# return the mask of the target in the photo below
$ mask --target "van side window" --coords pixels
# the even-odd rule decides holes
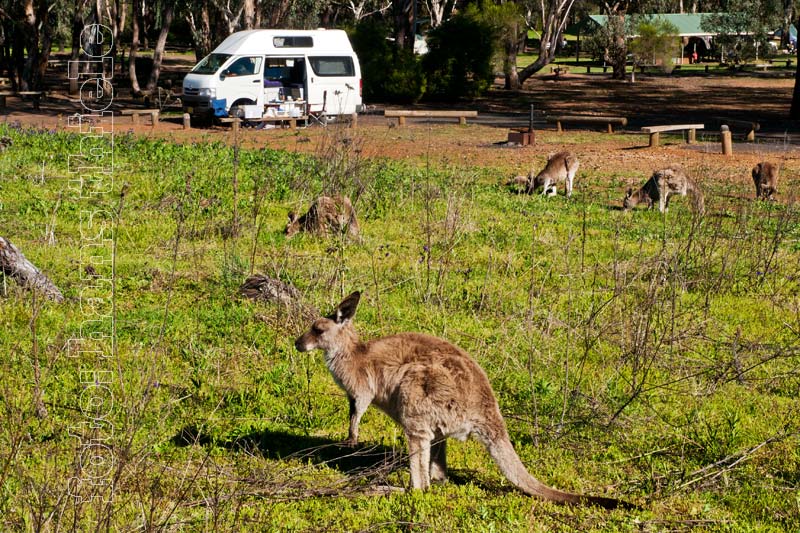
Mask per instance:
[[[313,38],[310,36],[280,36],[273,38],[273,44],[275,48],[313,48]]]
[[[351,57],[333,57],[317,56],[308,58],[315,75],[323,77],[327,76],[336,77],[351,77],[355,75],[355,71],[353,61]]]
[[[230,76],[241,76],[254,75],[260,73],[261,67],[261,62],[262,58],[257,56],[253,56],[251,57],[242,57],[234,61],[226,70],[226,74]]]

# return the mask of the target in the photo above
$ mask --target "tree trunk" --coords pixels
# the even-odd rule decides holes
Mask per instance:
[[[506,45],[504,61],[505,89],[510,90],[518,90],[521,86],[520,78],[517,68],[517,57],[519,52],[524,46],[527,31],[520,31],[520,24],[514,24],[510,30],[512,33],[506,41]]]
[[[131,44],[128,61],[129,77],[131,85],[131,89],[134,95],[139,95],[141,90],[136,72],[136,60],[140,44],[139,40],[140,32],[139,20],[140,0],[133,0],[132,5],[132,15],[131,19],[132,25],[132,35]]]
[[[45,297],[56,302],[62,302],[64,298],[61,292],[55,284],[45,275],[40,271],[9,241],[5,237],[0,237],[0,270],[6,275],[16,280],[20,285],[42,293]]]
[[[208,0],[203,0],[199,7],[199,21],[195,17],[195,13],[189,11],[185,18],[190,28],[194,43],[195,56],[198,62],[209,54],[213,48],[212,37],[211,18],[209,12],[209,7]]]
[[[396,46],[400,49],[404,48],[413,50],[414,42],[414,35],[412,30],[414,15],[412,2],[417,0],[393,0],[394,21],[395,25],[394,29],[395,41]]]
[[[243,30],[249,30],[254,28],[255,18],[255,0],[244,0],[243,5]]]
[[[47,2],[43,1],[39,4],[37,19],[41,29],[40,43],[37,43],[41,50],[37,50],[37,61],[33,64],[32,84],[35,90],[39,90],[43,88],[46,71],[48,66],[48,62],[53,40],[53,34],[52,27],[50,23],[50,12]]]
[[[151,92],[155,90],[157,85],[160,74],[160,70],[163,59],[167,38],[174,13],[174,3],[168,1],[163,17],[163,24],[154,48],[153,63],[150,77],[147,86],[147,90]]]
[[[614,45],[608,58],[613,68],[612,78],[618,80],[624,80],[626,72],[627,46],[625,31],[624,12],[613,15],[619,19],[615,26],[618,30],[617,34],[613,37],[614,41]]]
[[[555,56],[556,44],[556,38],[558,34],[558,21],[560,18],[555,9],[551,9],[543,20],[543,26],[540,38],[538,58],[530,65],[519,72],[519,80],[520,84],[537,72],[553,61]]]
[[[79,67],[77,62],[80,56],[81,44],[81,35],[85,24],[84,17],[84,12],[87,0],[76,0],[72,19],[71,36],[71,42],[72,48],[70,58],[71,61],[69,75],[69,96],[77,96],[79,92],[79,82],[78,78],[79,72]]]
[[[521,86],[520,77],[516,65],[517,54],[516,51],[508,54],[507,58],[504,61],[505,83],[505,89],[510,90],[518,90]]]
[[[27,49],[27,57],[23,58],[22,60],[19,84],[21,90],[26,91],[33,90],[34,65],[38,63],[39,41],[39,31],[37,22],[36,11],[34,7],[33,0],[25,0],[23,8],[23,17],[20,29],[20,45]]]
[[[539,55],[536,61],[519,72],[519,82],[521,86],[527,79],[553,61],[559,40],[558,38],[563,31],[574,3],[573,1],[551,1],[546,3],[543,2],[543,7],[546,7],[546,12],[542,14],[542,29],[539,48]],[[526,32],[522,32],[520,46],[524,45]]]
[[[14,82],[14,90],[25,90],[23,87],[23,81],[25,62],[25,39],[22,31],[15,31],[13,34],[13,50],[12,55],[14,74],[13,78]]]
[[[797,48],[797,54],[795,79],[795,83],[790,111],[790,119],[795,120],[800,120],[800,45]],[[798,27],[800,27],[800,20],[798,20]]]
[[[262,28],[262,9],[259,8],[258,1],[256,4],[254,20],[254,28],[258,29]]]
[[[794,4],[793,0],[783,0],[783,19],[781,41],[781,48],[788,48],[790,40],[790,28],[794,13]]]

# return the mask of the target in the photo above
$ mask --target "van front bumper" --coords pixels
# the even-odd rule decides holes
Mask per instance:
[[[183,112],[195,116],[209,116],[213,115],[213,108],[211,104],[211,97],[199,96],[183,95],[181,98],[183,108]]]

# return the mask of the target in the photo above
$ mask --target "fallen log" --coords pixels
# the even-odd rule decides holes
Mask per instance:
[[[247,278],[244,283],[240,286],[240,294],[250,299],[281,303],[285,305],[294,305],[301,301],[302,297],[300,292],[296,288],[281,281],[262,275],[254,275]]]
[[[293,286],[276,279],[263,275],[252,275],[246,279],[239,289],[240,295],[254,300],[269,303],[278,303],[279,307],[287,310],[289,319],[298,325],[307,322],[315,317],[319,316],[319,312],[315,307],[304,302],[302,294]]]
[[[61,292],[55,284],[44,274],[37,268],[6,238],[0,236],[0,270],[6,275],[16,280],[20,285],[37,291],[41,293],[47,298],[56,302],[62,302],[64,298]]]

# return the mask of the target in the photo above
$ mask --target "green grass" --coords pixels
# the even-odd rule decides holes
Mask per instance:
[[[721,181],[706,182],[708,216],[696,217],[685,200],[675,199],[669,212],[617,212],[621,181],[599,173],[581,173],[574,199],[516,195],[498,185],[491,168],[413,167],[391,161],[361,159],[351,143],[333,141],[316,157],[269,150],[241,150],[233,194],[233,149],[220,143],[176,144],[117,134],[113,193],[94,199],[76,199],[68,193],[67,157],[81,150],[76,136],[1,126],[13,143],[0,160],[0,234],[10,239],[63,289],[65,304],[40,303],[8,278],[0,305],[0,368],[4,377],[0,391],[0,530],[94,530],[96,522],[108,519],[108,528],[203,531],[406,531],[656,531],[697,527],[706,531],[796,531],[800,526],[798,409],[800,222],[796,208],[778,204],[730,204],[717,193],[750,194]],[[518,453],[535,477],[562,489],[623,497],[644,507],[643,511],[603,511],[535,502],[513,490],[475,441],[449,445],[452,482],[425,493],[375,494],[383,487],[409,484],[402,432],[382,413],[370,408],[361,424],[364,449],[354,456],[335,446],[347,433],[347,400],[331,379],[319,353],[297,353],[292,342],[307,324],[298,310],[240,299],[236,289],[251,269],[295,284],[308,303],[327,313],[349,290],[365,290],[355,323],[365,338],[401,331],[423,331],[445,337],[470,351],[489,374]],[[116,352],[106,360],[71,348],[67,338],[79,337],[89,295],[106,296],[111,288],[82,279],[88,255],[80,256],[82,209],[118,210],[116,265]],[[100,368],[113,372],[107,426],[100,430],[115,451],[116,490],[109,507],[68,497],[69,479],[75,475],[77,433],[88,439],[85,410],[106,407],[87,404],[80,371]],[[315,195],[339,189],[354,198],[363,231],[359,242],[282,236],[287,210],[305,207]],[[35,418],[35,363],[38,359],[47,417]],[[230,239],[234,205],[241,231]],[[82,494],[102,493],[102,486],[83,486]],[[45,237],[54,219],[53,244]]]

